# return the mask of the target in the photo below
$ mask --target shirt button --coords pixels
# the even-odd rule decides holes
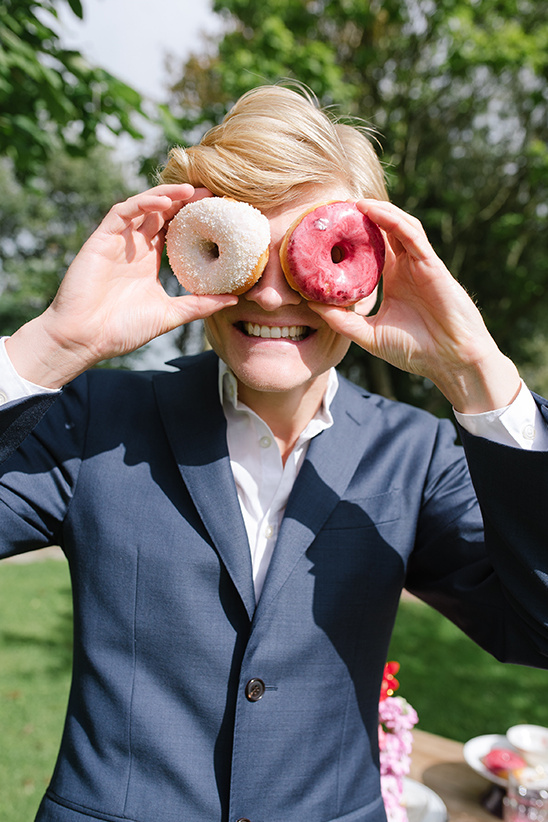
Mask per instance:
[[[267,525],[265,528],[264,532],[264,536],[268,539],[272,537],[274,533],[274,529],[272,525]]]
[[[0,391],[0,405],[1,405],[7,402],[8,400],[7,394],[2,391]]]
[[[265,449],[270,447],[272,443],[272,440],[270,436],[266,436],[261,437],[259,441],[260,447]]]
[[[536,431],[534,425],[528,424],[523,427],[522,432],[523,437],[528,440],[535,440]]]
[[[261,679],[256,678],[249,680],[245,687],[245,694],[248,701],[252,702],[256,702],[260,700],[263,696],[266,690],[264,682]]]

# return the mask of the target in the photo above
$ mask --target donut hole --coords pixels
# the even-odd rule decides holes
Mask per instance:
[[[214,242],[209,240],[203,239],[200,243],[199,249],[201,254],[207,262],[216,259],[220,257],[219,246]]]
[[[344,260],[346,255],[345,250],[342,246],[336,244],[332,247],[331,252],[331,259],[334,264],[339,264]]]

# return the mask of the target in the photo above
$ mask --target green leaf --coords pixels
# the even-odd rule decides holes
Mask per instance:
[[[73,12],[79,19],[83,19],[84,14],[82,4],[80,0],[67,0],[70,7]]]

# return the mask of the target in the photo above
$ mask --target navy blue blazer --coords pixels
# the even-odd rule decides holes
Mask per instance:
[[[521,452],[462,434],[476,490],[462,449],[454,444],[454,427],[421,411],[373,395],[342,380],[332,408],[335,424],[313,440],[290,498],[260,602],[255,602],[248,544],[227,453],[226,426],[217,391],[217,358],[210,353],[178,361],[180,371],[159,373],[92,371],[75,380],[58,398],[40,398],[7,405],[0,413],[0,446],[4,459],[0,490],[1,554],[8,555],[52,544],[62,545],[71,568],[75,626],[74,673],[59,760],[37,818],[41,822],[127,821],[142,822],[383,822],[378,768],[377,719],[379,687],[401,589],[405,586],[441,611],[500,659],[544,667],[548,663],[546,525],[547,455]],[[248,682],[260,679],[257,701]]]

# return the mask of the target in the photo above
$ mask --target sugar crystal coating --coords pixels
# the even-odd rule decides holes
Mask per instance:
[[[260,211],[249,204],[221,197],[208,197],[184,206],[173,218],[167,232],[166,245],[169,262],[177,279],[186,290],[195,294],[219,294],[240,292],[251,286],[256,278],[258,265],[268,249],[270,241],[270,229],[268,220]]]

